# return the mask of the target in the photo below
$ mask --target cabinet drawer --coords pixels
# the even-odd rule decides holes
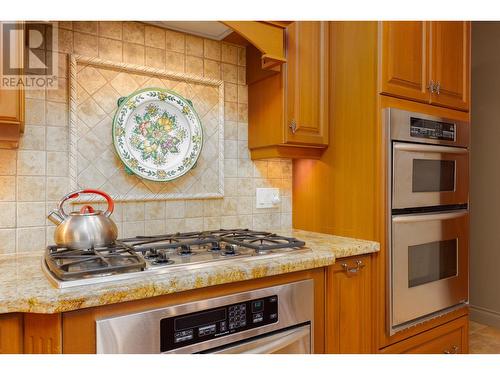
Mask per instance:
[[[395,354],[399,353],[404,354],[463,354],[468,353],[468,316],[464,316],[430,330],[397,343],[383,349],[379,352],[386,354]]]

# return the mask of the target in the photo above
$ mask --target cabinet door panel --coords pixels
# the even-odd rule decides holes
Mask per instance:
[[[470,75],[469,70],[470,48],[470,23],[459,21],[441,21],[430,23],[430,76],[432,80],[439,84],[439,92],[432,93],[431,102],[435,104],[463,110],[468,110],[469,106],[469,87]]]
[[[328,22],[294,22],[287,27],[287,63],[285,68],[286,86],[286,120],[284,125],[285,143],[309,144],[326,145],[328,141],[328,128],[327,124],[328,110],[328,43],[329,38],[328,31]]]
[[[372,309],[371,300],[371,271],[370,256],[352,258],[338,259],[336,263],[328,269],[327,278],[327,333],[326,345],[327,353],[342,354],[370,353],[372,349],[372,320],[371,313]],[[356,267],[356,261],[361,261],[361,267],[357,272],[347,271],[345,267],[351,268]]]
[[[381,23],[382,32],[381,79],[381,92],[386,94],[424,102],[429,102],[429,92],[427,88],[429,82],[427,74],[427,33],[426,22],[416,21],[391,21]]]

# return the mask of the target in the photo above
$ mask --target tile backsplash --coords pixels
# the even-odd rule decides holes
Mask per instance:
[[[67,54],[73,53],[115,61],[133,63],[173,71],[190,73],[223,80],[225,92],[224,156],[225,194],[221,199],[118,202],[112,217],[119,227],[119,237],[155,234],[168,232],[240,227],[270,230],[291,228],[291,201],[292,165],[290,160],[272,160],[250,161],[247,143],[247,87],[245,83],[245,49],[239,46],[198,37],[137,22],[59,22],[59,90],[26,91],[26,127],[18,150],[0,149],[0,254],[42,251],[47,244],[53,243],[54,226],[45,216],[69,190],[68,162],[69,158],[69,127],[68,123]],[[280,187],[283,200],[278,207],[270,209],[255,209],[255,191],[256,187]]]

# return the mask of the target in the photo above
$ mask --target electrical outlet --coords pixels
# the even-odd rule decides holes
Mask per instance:
[[[280,196],[280,192],[279,188],[256,188],[256,208],[269,208],[276,207],[281,202]]]

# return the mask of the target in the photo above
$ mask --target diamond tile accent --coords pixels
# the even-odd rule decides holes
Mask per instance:
[[[219,111],[223,110],[223,98],[219,97],[219,86],[204,78],[194,79],[181,73],[177,76],[170,76],[166,73],[161,74],[147,70],[141,71],[134,67],[125,70],[122,65],[119,70],[112,66],[94,60],[91,65],[81,67],[77,63],[76,85],[77,89],[76,116],[75,130],[76,134],[76,147],[71,148],[71,152],[76,152],[76,180],[75,186],[101,188],[108,192],[117,200],[144,200],[183,199],[222,196],[221,185],[224,171],[219,168],[219,163],[223,163],[223,126],[219,123],[220,115]],[[204,133],[204,144],[196,167],[177,180],[166,182],[155,182],[139,178],[128,174],[115,152],[112,140],[112,120],[117,108],[117,102],[120,97],[127,96],[139,88],[156,87],[169,89],[178,93],[191,101],[201,120]]]

